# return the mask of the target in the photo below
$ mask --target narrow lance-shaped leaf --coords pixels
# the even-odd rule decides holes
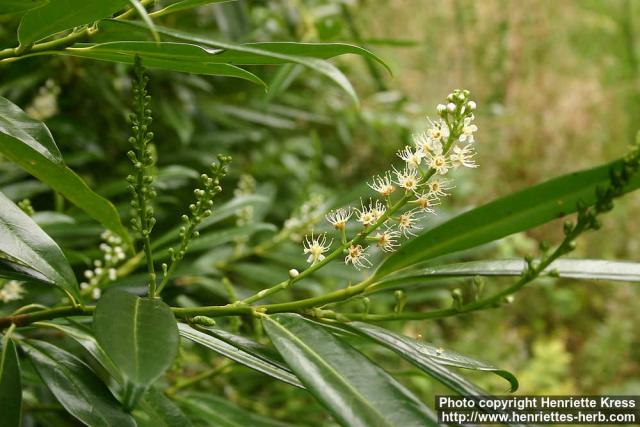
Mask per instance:
[[[27,215],[17,206],[0,192],[0,251],[15,260],[36,270],[50,281],[76,297],[79,295],[78,287],[73,271],[61,250],[51,238]]]
[[[519,259],[510,259],[506,260],[496,260],[474,261],[418,268],[418,266],[409,270],[387,276],[383,279],[367,288],[367,293],[371,293],[386,289],[423,284],[428,281],[440,278],[474,276],[520,276],[526,268],[526,261]],[[631,262],[588,259],[557,259],[542,274],[553,274],[558,277],[586,280],[601,280],[631,282],[640,282],[640,263]]]
[[[335,418],[342,425],[351,427],[388,426],[414,426],[437,425],[437,421],[431,410],[427,407],[385,371],[352,347],[318,326],[296,314],[277,314],[263,317],[263,324],[275,347],[310,392]]]
[[[85,47],[75,47],[62,50],[36,53],[31,55],[52,54],[64,55],[129,64],[133,64],[136,56],[141,57],[144,67],[199,74],[241,78],[266,87],[265,83],[258,77],[252,73],[237,66],[222,62],[211,60],[217,51],[201,47],[194,44],[166,42],[145,42],[125,41],[98,44]]]
[[[198,393],[190,393],[184,396],[180,396],[176,399],[196,417],[208,423],[207,425],[219,427],[293,427],[292,424],[285,423],[270,419],[245,410],[241,408],[229,401],[210,394]]]
[[[80,326],[50,322],[36,322],[32,325],[39,327],[46,327],[58,330],[77,342],[106,369],[113,378],[119,381],[122,380],[120,372],[118,369],[100,346],[94,336]]]
[[[403,246],[380,265],[375,275],[380,277],[422,261],[481,245],[517,232],[532,228],[576,211],[579,202],[589,205],[596,201],[596,187],[605,187],[609,184],[611,168],[620,166],[621,160],[606,165],[565,175],[517,192],[466,212],[438,226],[423,233]],[[635,175],[624,191],[629,192],[640,187],[640,175]]]
[[[5,336],[2,341],[2,348],[0,348],[0,413],[2,416],[2,425],[9,427],[19,427],[21,424],[21,413],[22,393],[20,365],[15,345],[11,339]]]
[[[75,356],[47,342],[31,340],[21,342],[21,346],[30,357],[38,373],[51,392],[66,410],[75,417],[87,425],[94,427],[111,427],[115,426],[132,427],[136,425],[132,417],[127,414],[105,385],[86,364]]]
[[[206,347],[236,362],[294,386],[304,388],[296,376],[291,371],[284,367],[279,361],[271,360],[262,353],[253,351],[247,347],[242,348],[236,344],[230,343],[206,333],[197,330],[186,324],[180,323],[178,326],[181,336]]]
[[[192,423],[174,402],[162,393],[161,391],[154,387],[150,387],[145,393],[140,403],[141,410],[134,413],[138,422],[138,427],[191,427]]]
[[[176,320],[169,307],[159,299],[141,298],[120,290],[109,291],[98,301],[93,318],[93,327],[97,341],[121,372],[125,380],[125,388],[131,395],[126,397],[130,400],[125,403],[128,407],[134,406],[144,389],[160,377],[171,364],[177,354],[179,339]]]
[[[97,20],[109,17],[127,4],[127,0],[102,0],[98,1],[78,0],[50,0],[46,5],[29,11],[23,16],[18,29],[18,39],[21,45],[27,45],[51,35],[86,24],[90,24]]]
[[[0,154],[66,197],[70,201],[80,208],[107,228],[122,236],[129,243],[130,238],[126,230],[121,223],[119,215],[116,209],[109,201],[92,191],[82,179],[66,166],[49,130],[43,123],[30,118],[17,106],[4,98],[0,96]]]
[[[515,376],[510,372],[483,362],[478,361],[457,353],[443,350],[422,342],[392,332],[383,328],[363,322],[352,322],[348,324],[348,328],[368,337],[390,349],[457,392],[462,394],[475,389],[466,387],[467,381],[450,371],[439,369],[435,364],[495,373],[510,382],[510,392],[516,391],[519,385]]]
[[[252,43],[239,45],[203,37],[173,29],[164,27],[157,27],[158,32],[173,39],[221,49],[216,55],[212,62],[225,63],[240,65],[257,65],[300,64],[326,76],[337,84],[357,102],[357,97],[354,90],[346,76],[337,67],[324,60],[345,54],[355,54],[363,56],[379,63],[388,69],[387,65],[378,57],[371,52],[358,46],[342,43],[312,43],[278,42]],[[122,27],[127,27],[140,29],[140,23],[128,21],[111,21],[102,22],[101,27],[113,32],[119,37],[123,37]],[[141,34],[134,33],[124,37],[136,40],[140,40]]]
[[[0,259],[0,278],[12,280],[18,280],[28,282],[34,282],[49,285],[55,285],[55,283],[36,270],[18,263],[5,259]]]

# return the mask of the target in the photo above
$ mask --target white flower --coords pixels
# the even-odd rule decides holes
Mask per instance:
[[[398,239],[401,233],[388,227],[383,233],[378,232],[374,237],[374,238],[378,247],[387,252],[391,252],[395,250],[399,246]]]
[[[436,108],[436,109],[438,113],[442,113],[446,111],[447,107],[443,104],[438,104]]]
[[[365,251],[361,245],[351,245],[347,250],[347,254],[345,258],[345,264],[351,264],[357,269],[370,267],[372,264],[367,258]]]
[[[370,200],[369,205],[367,206],[362,205],[360,210],[358,210],[357,220],[362,223],[362,225],[366,227],[370,225],[374,224],[386,213],[386,208],[381,202],[377,200],[374,202]]]
[[[453,154],[450,155],[451,164],[456,168],[462,166],[470,168],[474,168],[478,167],[478,165],[473,158],[475,154],[471,145],[468,145],[462,148],[458,146],[453,147]]]
[[[416,216],[417,212],[416,210],[412,210],[404,213],[398,219],[398,228],[407,239],[410,235],[414,236],[416,235],[412,230],[421,228],[417,226],[417,220]]]
[[[429,190],[429,196],[438,198],[441,197],[445,197],[449,195],[448,190],[455,188],[452,184],[453,181],[446,179],[433,179],[427,183]]]
[[[423,151],[417,148],[415,152],[408,145],[402,150],[400,150],[397,154],[407,165],[407,167],[415,169],[418,168],[422,160],[425,155]]]
[[[399,171],[394,168],[394,172],[396,176],[396,183],[402,188],[408,191],[414,191],[418,186],[420,180],[417,170],[407,167],[406,167],[401,171]]]
[[[101,296],[101,289],[96,287],[97,288],[92,289],[91,295],[94,300],[96,300],[100,298]]]
[[[305,235],[304,248],[304,254],[309,254],[307,261],[309,263],[314,264],[317,262],[322,261],[325,257],[323,254],[328,251],[331,245],[332,241],[327,244],[326,232],[320,235],[314,237],[313,232],[311,237]]]
[[[433,207],[439,205],[438,198],[434,196],[429,192],[423,192],[416,195],[416,199],[414,202],[419,206],[422,211],[435,214]]]
[[[330,211],[326,216],[326,220],[331,224],[338,230],[342,230],[345,229],[347,223],[353,213],[352,209],[350,207],[346,209],[340,208],[339,209]]]
[[[462,130],[458,140],[461,142],[465,142],[474,143],[474,134],[478,129],[476,125],[472,123],[474,116],[472,115],[465,118],[463,124]]]
[[[22,282],[12,280],[7,282],[0,290],[0,301],[7,303],[13,301],[22,299],[22,298],[26,292],[22,286]]]
[[[448,139],[450,132],[448,127],[445,121],[440,119],[435,122],[431,121],[431,126],[427,133],[427,134],[431,140],[436,141],[443,143]]]
[[[115,281],[117,278],[117,270],[114,268],[110,268],[108,271],[108,277],[110,281]]]
[[[434,155],[429,157],[428,162],[430,167],[438,172],[439,174],[444,175],[448,172],[450,166],[449,163],[444,155]]]
[[[384,173],[386,174],[382,176],[376,176],[372,178],[372,182],[367,184],[370,188],[379,193],[381,196],[386,197],[392,194],[395,190],[395,186],[394,186],[388,173]]]
[[[421,151],[424,156],[428,154],[442,154],[443,150],[443,146],[441,141],[437,140],[431,139],[428,133],[424,132],[419,134],[415,134],[413,137],[413,141],[417,148],[417,149]]]
[[[469,101],[467,104],[467,108],[471,111],[473,111],[475,110],[477,106],[475,102],[473,101]]]
[[[450,112],[455,112],[456,108],[456,105],[453,103],[448,103],[447,106],[447,110]]]

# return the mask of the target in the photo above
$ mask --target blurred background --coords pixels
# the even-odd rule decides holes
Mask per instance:
[[[435,107],[453,88],[468,88],[477,103],[479,169],[457,173],[454,194],[427,228],[454,213],[564,173],[605,163],[623,155],[640,127],[639,33],[640,3],[630,0],[535,1],[531,0],[419,0],[361,1],[307,0],[255,1],[241,0],[165,17],[158,24],[197,32],[214,39],[238,42],[275,41],[341,41],[369,47],[392,67],[393,74],[359,57],[340,57],[335,61],[355,87],[362,103],[358,109],[343,91],[321,76],[298,65],[251,68],[271,86],[268,92],[245,81],[152,71],[151,76],[158,157],[159,227],[169,227],[177,209],[187,204],[197,175],[220,151],[235,157],[226,196],[254,193],[270,197],[270,204],[245,212],[236,221],[264,221],[281,227],[294,212],[299,216],[356,199],[365,192],[364,181],[398,161],[394,152],[409,142],[412,133],[428,127],[427,115],[435,117]],[[521,382],[521,394],[560,394],[637,393],[640,389],[640,312],[637,307],[640,289],[634,284],[543,279],[519,292],[509,307],[450,319],[387,325],[427,342],[482,359],[514,372]],[[129,71],[126,67],[62,57],[36,57],[0,69],[0,93],[48,124],[68,164],[128,215],[123,180],[128,172],[126,115],[129,108]],[[580,239],[574,256],[638,260],[640,196],[633,194],[618,202],[615,210],[603,219],[603,230]],[[317,407],[302,393],[276,401],[272,390],[289,390],[283,385],[274,385],[269,391],[245,380],[241,367],[233,375],[209,380],[242,405],[291,421]],[[453,259],[508,258],[536,253],[539,241],[560,242],[563,227],[560,221],[458,256]],[[43,227],[60,241],[80,272],[98,246],[99,227],[77,216],[73,231],[52,219]],[[283,242],[281,251],[292,258],[250,257],[228,274],[250,288],[262,286],[292,262],[305,264],[296,242]],[[55,210],[62,203],[45,188],[8,163],[0,163],[0,190],[15,200],[30,199],[36,211]],[[426,399],[444,389],[384,352],[373,357],[389,360],[390,369]],[[0,21],[0,47],[14,46],[16,22]],[[473,375],[473,379],[494,393],[506,392],[506,383],[486,375]],[[410,301],[425,297],[424,310],[450,298],[409,292]],[[342,285],[323,279],[303,292]],[[251,388],[256,393],[251,400],[237,390]],[[184,358],[194,364],[205,363],[191,355]],[[510,282],[490,279],[486,287]],[[251,244],[240,238],[234,245]],[[311,227],[322,213],[307,222]]]

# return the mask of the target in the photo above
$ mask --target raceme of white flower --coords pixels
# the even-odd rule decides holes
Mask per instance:
[[[390,170],[373,177],[368,186],[378,194],[380,200],[372,198],[366,203],[362,200],[360,208],[345,207],[330,211],[325,217],[328,223],[341,234],[340,244],[329,256],[333,240],[328,242],[327,233],[305,237],[303,244],[303,251],[312,267],[319,268],[316,264],[328,262],[340,254],[344,254],[344,262],[358,269],[371,267],[369,244],[385,252],[395,251],[401,244],[401,237],[409,239],[421,229],[421,220],[424,215],[436,214],[436,209],[455,187],[452,179],[448,177],[451,171],[461,167],[470,168],[478,167],[475,157],[475,134],[479,128],[474,124],[476,103],[469,98],[469,90],[455,90],[446,97],[446,102],[436,107],[439,118],[435,120],[428,119],[429,127],[426,131],[413,135],[412,144],[402,148],[396,153],[403,163],[401,167],[391,166]],[[349,239],[346,234],[348,222],[353,219],[362,227]]]
[[[5,283],[0,289],[0,302],[7,303],[18,300],[22,299],[26,291],[23,287],[21,282],[14,280],[10,280]]]

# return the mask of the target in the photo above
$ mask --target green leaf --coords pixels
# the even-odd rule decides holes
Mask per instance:
[[[293,425],[270,419],[245,410],[237,406],[233,403],[222,398],[208,394],[200,393],[190,393],[176,398],[184,407],[188,409],[197,417],[207,423],[207,425],[218,427],[243,427],[247,426],[256,427],[293,427]]]
[[[2,414],[2,425],[8,427],[17,427],[21,426],[22,387],[21,382],[20,365],[18,355],[13,341],[6,336],[2,341],[2,346],[0,353],[0,414]]]
[[[274,345],[311,394],[322,403],[342,426],[414,426],[437,425],[437,420],[430,410],[390,375],[352,347],[338,339],[322,328],[296,314],[278,314],[263,317],[263,325]]]
[[[597,187],[606,187],[609,183],[610,169],[620,166],[621,160],[606,165],[565,175],[517,192],[466,212],[438,226],[423,233],[403,246],[381,264],[375,275],[380,277],[416,263],[454,252],[472,248],[518,232],[523,231],[575,212],[579,201],[589,205],[595,203]],[[640,175],[636,175],[625,190],[627,192],[637,189],[640,185]]]
[[[280,362],[268,359],[264,354],[247,351],[250,349],[244,348],[244,349],[201,331],[197,330],[186,324],[180,323],[178,326],[181,336],[206,347],[236,362],[294,386],[304,388],[296,376],[283,366]]]
[[[42,122],[31,119],[17,106],[4,98],[0,96],[0,154],[66,197],[70,201],[80,208],[107,228],[122,236],[127,242],[131,241],[127,232],[121,223],[119,215],[116,209],[110,202],[91,190],[84,181],[63,163],[62,157],[48,129]]]
[[[75,356],[47,342],[32,340],[21,341],[21,346],[30,357],[38,373],[51,392],[66,410],[85,424],[94,427],[130,426],[135,427],[135,423],[132,417],[126,413],[104,384],[97,378],[92,370],[83,362]]]
[[[171,4],[151,14],[152,17],[158,17],[177,12],[190,9],[209,4],[222,3],[230,2],[236,0],[183,0]]]
[[[120,10],[127,4],[127,0],[102,0],[98,1],[76,0],[50,0],[46,5],[29,11],[23,16],[18,29],[18,39],[21,45],[25,46],[51,35],[86,24],[90,24],[97,20],[110,17],[114,13]]]
[[[98,302],[93,317],[93,328],[97,341],[121,372],[127,384],[131,384],[144,389],[161,376],[174,360],[178,350],[179,338],[175,317],[168,306],[159,299],[141,298],[120,290],[108,291]]]
[[[191,427],[192,423],[190,421],[180,409],[177,405],[156,388],[151,387],[144,394],[140,404],[142,410],[149,419],[146,424],[138,422],[138,427],[142,427],[147,424],[150,427]]]
[[[12,280],[16,280],[39,283],[49,285],[55,285],[55,283],[36,270],[18,263],[5,259],[0,258],[0,278]]]
[[[2,0],[0,3],[0,15],[6,15],[22,13],[35,8],[40,7],[47,4],[48,0]]]
[[[239,45],[210,39],[189,33],[164,27],[156,27],[159,33],[177,40],[186,41],[202,45],[221,49],[212,61],[220,63],[226,63],[238,65],[275,65],[291,63],[305,66],[326,76],[337,84],[357,102],[357,96],[351,84],[345,75],[336,66],[324,60],[345,54],[355,54],[363,56],[381,64],[388,69],[388,67],[381,59],[371,52],[358,46],[342,43],[313,43],[279,42],[252,43]],[[106,27],[120,36],[122,34],[118,27],[126,26],[140,28],[140,23],[128,21],[115,21],[111,20],[101,23],[102,27]]]
[[[265,83],[258,77],[252,73],[236,66],[212,59],[218,51],[204,48],[193,44],[167,42],[124,41],[97,44],[86,47],[76,47],[58,51],[45,52],[51,54],[56,54],[129,64],[133,64],[136,55],[140,56],[145,67],[190,73],[241,78],[266,87]]]
[[[122,378],[120,372],[113,362],[102,348],[101,348],[96,339],[90,332],[79,326],[50,322],[36,322],[32,325],[39,327],[46,327],[55,329],[63,333],[77,342],[106,369],[112,377],[121,382]]]
[[[466,380],[460,381],[461,377],[445,369],[439,369],[442,365],[480,371],[492,372],[507,380],[510,384],[510,391],[515,392],[519,387],[518,381],[514,375],[508,371],[500,369],[489,364],[475,360],[463,355],[454,352],[446,351],[408,337],[396,334],[386,329],[373,325],[361,322],[350,322],[346,327],[385,346],[452,389],[462,394],[466,392]]]
[[[520,259],[509,259],[507,260],[491,260],[475,261],[419,268],[419,266],[408,271],[390,275],[367,288],[367,293],[371,293],[386,289],[421,284],[434,279],[452,277],[485,276],[521,276],[526,266],[526,262]],[[548,274],[552,272],[557,273],[558,277],[586,280],[601,280],[631,282],[640,282],[640,263],[621,261],[582,259],[557,259],[543,273]]]
[[[2,193],[0,193],[0,251],[16,261],[37,271],[53,283],[76,297],[79,295],[79,289],[73,271],[61,250],[51,238],[28,216],[17,206]]]

